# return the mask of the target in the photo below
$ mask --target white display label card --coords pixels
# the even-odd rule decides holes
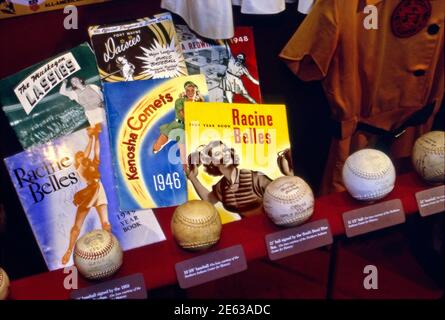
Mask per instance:
[[[389,227],[395,225],[400,224],[405,222],[405,215],[402,203],[400,199],[392,199],[394,200],[385,201],[380,203],[349,211],[343,213],[343,220],[347,237],[352,237]]]
[[[424,217],[443,212],[445,211],[445,184],[437,187],[432,188],[422,191],[416,193],[415,195],[417,202],[419,210],[420,216]]]
[[[80,300],[101,300],[140,299],[147,299],[147,292],[143,275],[139,273],[128,276],[108,281],[92,286],[72,291],[71,295],[71,299]]]
[[[184,289],[199,285],[208,282],[237,273],[247,269],[247,264],[244,251],[241,245],[236,245],[231,247],[219,250],[177,263],[175,266],[177,277],[180,287]]]
[[[285,257],[332,244],[333,238],[328,220],[327,219],[323,219],[304,224],[304,225],[266,235],[265,239],[269,258],[272,260],[277,260]]]

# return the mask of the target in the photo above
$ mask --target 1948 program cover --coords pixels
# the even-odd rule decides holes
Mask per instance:
[[[135,21],[105,25],[93,26],[89,28],[89,33],[95,52],[101,80],[105,82],[112,82],[162,78],[169,78],[188,75],[181,49],[178,43],[172,18],[170,13],[163,13],[150,18],[142,18]]]
[[[232,39],[225,41],[214,41],[202,38],[194,33],[185,25],[176,25],[176,30],[181,46],[189,74],[205,74],[209,91],[209,100],[213,102],[262,103],[262,99],[261,95],[253,31],[251,27],[239,26],[235,28],[235,33]]]
[[[185,108],[186,145],[188,167],[186,171],[188,180],[187,184],[189,200],[198,199],[206,200],[215,204],[221,216],[222,222],[225,223],[262,212],[262,200],[265,188],[274,179],[282,175],[293,175],[290,148],[287,118],[285,105],[247,104],[239,104],[187,102]]]
[[[94,55],[89,45],[85,43],[71,50],[33,66],[0,81],[0,103],[21,144],[25,148],[50,141],[54,139],[71,133],[102,121],[102,114],[96,111],[103,109],[103,98],[100,87],[100,82],[95,63]]]
[[[129,211],[119,211],[113,177],[110,173],[112,167],[110,155],[108,133],[105,121],[48,143],[30,148],[20,153],[5,159],[7,168],[47,265],[51,271],[73,264],[72,252],[76,240],[85,233],[97,229],[111,230],[118,239],[123,249],[126,250],[164,240],[164,235],[154,215],[151,210]]]
[[[207,89],[204,75],[195,75],[170,79],[154,79],[128,82],[104,83],[104,90],[111,135],[112,156],[121,210],[131,210],[172,206],[181,204],[187,200],[186,181],[183,168],[186,161],[184,131],[184,101],[207,101]]]

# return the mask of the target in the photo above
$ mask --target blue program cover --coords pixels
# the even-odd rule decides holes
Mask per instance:
[[[113,83],[104,83],[104,91],[111,141],[112,156],[121,210],[133,210],[173,206],[184,203],[187,199],[186,181],[183,166],[186,162],[184,128],[184,102],[189,101],[207,101],[208,92],[204,75],[194,75],[169,79],[160,79]]]
[[[107,127],[105,122],[103,122],[39,146],[32,147],[20,153],[5,159],[6,165],[23,207],[39,245],[47,265],[51,271],[73,264],[72,252],[75,241],[86,232],[101,228],[112,231],[120,241],[121,246],[125,250],[164,240],[164,235],[152,211],[147,210],[120,212],[114,185]]]

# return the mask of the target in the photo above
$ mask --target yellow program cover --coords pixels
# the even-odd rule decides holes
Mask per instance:
[[[229,222],[253,215],[262,213],[262,200],[265,188],[274,179],[282,175],[293,175],[286,110],[285,105],[254,104],[235,104],[204,102],[185,102],[185,120],[187,163],[187,191],[189,200],[198,199],[206,200],[216,205],[223,223]]]

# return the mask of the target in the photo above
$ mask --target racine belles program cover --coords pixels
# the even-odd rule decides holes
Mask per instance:
[[[293,175],[291,157],[287,118],[285,105],[253,104],[239,104],[186,102],[185,108],[186,147],[188,168],[186,169],[187,177],[188,200],[201,199],[209,201],[215,204],[224,223],[239,219],[262,212],[262,200],[265,188],[274,179],[282,175]]]
[[[97,229],[111,230],[118,239],[123,249],[126,250],[164,240],[164,235],[154,215],[151,210],[129,211],[119,211],[113,177],[110,173],[112,168],[106,122],[86,128],[48,143],[30,148],[20,153],[5,159],[6,166],[49,270],[54,270],[73,264],[72,253],[76,240],[85,233]]]

